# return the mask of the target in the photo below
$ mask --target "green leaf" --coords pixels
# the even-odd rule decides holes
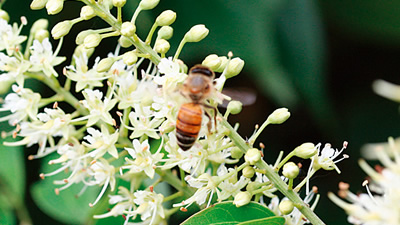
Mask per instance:
[[[272,217],[261,219],[253,220],[240,223],[237,225],[284,225],[285,223],[285,218],[280,216],[274,216],[276,217]]]
[[[0,159],[2,159],[0,166],[0,178],[2,183],[7,185],[9,189],[15,194],[19,196],[24,196],[25,186],[25,178],[24,155],[23,150],[24,150],[22,146],[4,146],[2,141],[7,141],[12,142],[11,138],[9,139],[1,139],[0,148]]]
[[[89,207],[89,203],[93,202],[99,193],[99,187],[89,187],[80,197],[74,197],[82,190],[82,185],[74,184],[64,190],[60,191],[60,195],[56,195],[54,190],[58,187],[52,182],[55,180],[60,180],[65,178],[69,175],[63,172],[51,177],[48,177],[41,181],[34,184],[31,190],[32,196],[36,204],[47,214],[65,223],[74,224],[82,224],[90,219],[92,215],[93,209]],[[57,154],[53,154],[52,156],[46,157],[42,166],[44,173],[56,170],[59,167],[55,165],[49,165],[47,162]]]
[[[183,225],[222,224],[228,225],[229,224],[237,224],[242,222],[253,221],[261,219],[270,218],[275,218],[275,214],[270,210],[266,207],[260,204],[255,202],[251,202],[245,206],[239,207],[235,206],[232,201],[220,203],[208,208],[201,211],[193,215],[186,220],[182,223]],[[275,222],[271,224],[279,224],[280,219],[272,220],[270,221]]]
[[[12,224],[16,224],[16,220],[14,215],[12,211],[13,210],[7,209],[3,209],[5,208],[0,207],[0,224],[6,224],[10,225]]]

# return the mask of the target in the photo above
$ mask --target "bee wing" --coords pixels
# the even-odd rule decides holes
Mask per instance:
[[[228,96],[233,100],[239,101],[245,106],[251,105],[255,103],[257,96],[256,92],[253,89],[245,87],[240,87],[236,88],[224,88],[221,93],[227,96]],[[226,108],[229,102],[229,101],[224,99],[223,103],[219,105],[221,107]]]

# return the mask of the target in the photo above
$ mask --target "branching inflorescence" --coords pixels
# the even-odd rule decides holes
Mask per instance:
[[[224,116],[217,112],[215,124],[210,130],[202,126],[197,141],[189,150],[184,151],[178,147],[175,128],[178,110],[182,104],[189,101],[178,91],[187,77],[188,68],[178,56],[187,42],[199,42],[207,36],[209,31],[204,25],[193,26],[184,36],[173,56],[167,56],[170,46],[168,40],[173,36],[173,29],[170,25],[176,20],[176,13],[170,10],[163,11],[156,19],[144,40],[137,36],[135,27],[141,25],[137,18],[141,11],[150,10],[157,6],[160,0],[141,0],[130,21],[122,21],[122,9],[126,0],[80,0],[84,5],[81,9],[80,17],[60,22],[51,29],[51,36],[60,42],[54,52],[49,39],[48,22],[42,18],[33,24],[28,38],[19,34],[26,21],[23,17],[21,26],[8,24],[8,15],[2,9],[0,23],[0,70],[1,87],[12,87],[12,92],[6,96],[0,111],[10,111],[9,115],[1,117],[0,121],[7,121],[16,128],[2,136],[21,137],[5,145],[38,145],[38,151],[30,159],[42,158],[50,154],[59,155],[48,163],[61,165],[52,172],[39,175],[44,178],[67,171],[64,179],[55,181],[57,193],[75,184],[83,184],[83,189],[92,186],[101,186],[101,192],[89,205],[96,205],[101,198],[106,198],[107,189],[114,193],[108,196],[113,209],[94,218],[124,215],[127,222],[138,218],[149,224],[159,224],[179,209],[183,211],[194,203],[207,207],[215,203],[231,199],[239,207],[253,200],[264,204],[268,198],[272,198],[269,207],[278,215],[285,216],[287,224],[323,223],[313,212],[318,200],[315,187],[309,188],[309,179],[319,169],[339,171],[334,160],[342,152],[334,149],[328,144],[320,151],[320,145],[309,143],[301,144],[282,160],[283,151],[273,166],[263,160],[263,144],[258,148],[254,148],[257,138],[267,125],[284,123],[290,115],[287,109],[281,108],[274,111],[246,142],[227,121],[228,115],[241,112],[241,103],[231,100]],[[240,73],[245,62],[230,53],[226,56],[208,55],[201,64],[220,74],[214,81],[215,89],[205,103],[214,109],[225,99],[229,101],[229,97],[221,93],[226,80]],[[76,48],[68,66],[62,69],[58,67],[67,57],[57,56],[62,47],[63,37],[68,34],[74,24],[98,16],[110,26],[102,29],[81,31],[76,38]],[[120,37],[115,52],[102,59],[96,58],[93,65],[88,64],[95,48],[101,46],[102,40],[109,37]],[[63,8],[64,0],[32,0],[31,9],[47,9],[48,14],[58,14]],[[26,79],[36,79],[44,83],[55,92],[54,96],[45,98],[24,86]],[[312,160],[306,179],[294,186],[294,180],[299,172],[299,166],[289,160],[293,156]],[[178,191],[170,196],[155,192],[154,187],[161,182],[166,182]],[[300,199],[299,191],[306,184],[305,200]],[[119,178],[131,184],[127,187],[117,185]],[[166,209],[162,202],[172,201],[172,208]],[[274,192],[279,191],[286,197],[280,201]],[[180,170],[181,181],[172,171]],[[59,79],[62,75],[67,79],[62,85]],[[154,183],[143,189],[143,182]],[[111,8],[117,8],[115,17],[111,12]],[[24,41],[27,47],[24,52],[21,45]],[[204,117],[203,125],[209,120]]]

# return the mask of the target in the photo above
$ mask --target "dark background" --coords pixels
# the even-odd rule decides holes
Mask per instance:
[[[257,90],[257,100],[255,104],[244,108],[242,113],[231,117],[231,122],[240,122],[241,126],[239,130],[242,136],[251,136],[255,124],[261,124],[276,107],[288,107],[292,117],[282,125],[273,125],[266,128],[259,140],[265,144],[265,160],[272,164],[280,150],[288,152],[300,144],[310,141],[316,143],[332,143],[333,147],[340,148],[345,140],[350,143],[346,152],[351,157],[338,165],[342,172],[339,176],[335,171],[319,171],[310,184],[318,186],[321,198],[315,212],[328,224],[346,224],[346,214],[326,197],[327,191],[336,192],[339,181],[350,182],[352,192],[365,192],[361,185],[366,176],[358,166],[357,161],[360,157],[360,148],[366,143],[386,141],[389,136],[398,137],[400,117],[397,104],[374,94],[371,85],[374,80],[381,79],[400,84],[399,70],[400,42],[400,3],[390,2],[378,2],[373,0],[327,1],[295,0],[291,1],[271,0],[238,1],[216,0],[188,1],[182,0],[163,0],[154,10],[145,12],[139,16],[138,35],[144,38],[156,16],[164,10],[171,9],[177,12],[177,20],[172,26],[174,30],[169,56],[173,54],[185,32],[196,24],[205,24],[210,30],[208,37],[199,43],[186,45],[180,57],[189,67],[202,61],[209,54],[225,55],[231,51],[246,62],[243,72],[238,76],[227,81],[227,86],[235,88],[247,87]],[[50,28],[63,19],[72,19],[78,16],[80,3],[66,1],[64,10],[56,16],[46,16],[45,9],[33,12],[29,8],[30,1],[17,0],[8,0],[2,8],[9,12],[12,22],[19,22],[18,17],[25,15],[31,25],[36,19],[44,17],[50,20]],[[26,165],[27,179],[25,200],[35,224],[63,224],[55,219],[41,212],[30,196],[29,190],[40,172],[38,161],[29,161]],[[73,28],[65,40],[65,44],[60,55],[71,56],[74,48],[74,38],[81,29],[105,27],[99,18],[84,22]],[[94,54],[104,56],[115,48],[115,39],[103,40],[101,49],[97,49]],[[129,1],[124,9],[124,18],[130,18],[139,1]],[[28,34],[28,29],[24,28],[23,33]],[[306,165],[307,161],[298,160]]]

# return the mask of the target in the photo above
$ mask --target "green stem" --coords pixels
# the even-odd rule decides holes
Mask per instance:
[[[259,128],[255,134],[251,136],[248,142],[249,142],[252,147],[254,143],[258,136],[260,135],[267,125],[269,125],[269,122],[268,117],[263,124]]]
[[[312,224],[317,225],[323,225],[325,224],[302,200],[297,193],[292,190],[290,190],[288,186],[280,177],[264,160],[261,160],[255,164],[259,169],[263,169],[267,171],[266,175],[268,179],[272,182],[277,189],[294,203],[297,204],[299,210]],[[250,147],[246,143],[244,139],[238,134],[226,120],[222,119],[221,124],[227,128],[230,132],[228,136],[245,154]]]
[[[289,153],[278,165],[278,166],[275,167],[275,171],[279,171],[279,170],[289,159],[295,155],[295,152],[293,151]]]
[[[177,176],[173,174],[170,170],[166,170],[156,169],[156,173],[160,175],[164,181],[165,181],[171,185],[173,187],[184,194],[182,195],[187,198],[192,196],[194,193],[194,191],[186,186],[184,187],[181,182],[177,177]]]

